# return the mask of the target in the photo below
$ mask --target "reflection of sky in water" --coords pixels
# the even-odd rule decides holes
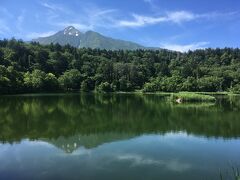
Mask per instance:
[[[143,176],[152,179],[157,179],[161,177],[168,179],[174,179],[178,177],[178,179],[194,179],[206,177],[218,178],[218,172],[219,168],[226,168],[230,163],[240,163],[240,140],[233,140],[213,139],[199,138],[180,133],[176,134],[170,133],[164,136],[158,135],[146,135],[130,139],[103,144],[97,147],[90,149],[80,147],[71,153],[67,153],[51,144],[41,141],[32,141],[24,140],[20,143],[12,144],[0,144],[0,179],[8,178],[9,179],[30,179],[34,177],[39,179],[43,178],[50,179],[55,176],[63,179],[67,178],[100,179],[119,179],[128,177],[132,179],[144,179]]]

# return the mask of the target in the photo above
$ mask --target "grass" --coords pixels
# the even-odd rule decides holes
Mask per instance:
[[[195,92],[198,94],[211,95],[228,95],[233,93],[230,92]]]
[[[150,94],[164,96],[170,96],[170,99],[174,102],[176,102],[177,99],[181,99],[181,102],[190,102],[194,103],[196,102],[200,102],[204,103],[205,102],[209,103],[209,102],[213,103],[217,100],[216,99],[213,95],[227,95],[227,93],[217,93],[211,92],[213,93],[206,94],[203,92],[181,92],[177,93],[163,92],[143,93],[143,92],[139,90],[140,91],[136,91],[128,93],[129,94],[137,94],[141,95],[146,94]],[[124,92],[117,92],[119,93],[117,94],[121,93],[120,94]],[[124,94],[126,94],[125,92]]]
[[[201,94],[189,92],[181,92],[177,93],[172,93],[171,98],[171,100],[177,102],[175,101],[180,100],[182,102],[215,102],[216,100],[216,98],[210,95]]]
[[[226,174],[224,177],[224,175],[221,171],[221,169],[219,172],[220,180],[230,179],[235,180],[240,180],[240,172],[238,168],[232,166],[231,168],[231,172]]]
[[[208,108],[215,105],[215,102],[196,102],[198,103],[194,102],[192,102],[177,104],[177,106],[175,102],[173,102],[174,107],[177,108],[185,108],[183,109],[190,108],[202,108],[200,109],[204,108]]]

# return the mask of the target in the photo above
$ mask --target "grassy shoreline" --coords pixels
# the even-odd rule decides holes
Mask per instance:
[[[216,100],[216,98],[214,96],[202,94],[195,93],[189,92],[178,92],[180,93],[175,93],[171,94],[170,98],[172,102],[173,101],[178,102],[178,103],[191,102],[215,102]]]
[[[201,95],[218,96],[240,96],[240,94],[237,94],[229,92],[186,92],[188,91],[184,92],[144,92],[141,90],[134,90],[136,91],[128,92],[121,91],[115,92],[101,92],[93,91],[89,92],[79,91],[66,91],[48,92],[38,92],[28,93],[30,92],[15,94],[0,94],[0,96],[17,96],[38,95],[50,95],[57,94],[61,95],[74,94],[84,93],[95,94],[130,94],[149,95],[157,95],[166,96],[186,94],[186,96],[191,96],[191,94]]]

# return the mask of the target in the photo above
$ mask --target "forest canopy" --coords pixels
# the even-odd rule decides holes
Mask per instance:
[[[159,91],[168,92],[191,91],[206,92],[213,92],[230,91],[236,93],[240,93],[240,49],[227,48],[221,49],[208,49],[192,51],[183,53],[161,49],[162,50],[133,50],[135,51],[121,50],[116,51],[84,48],[74,48],[69,45],[61,46],[58,44],[53,44],[44,46],[37,43],[26,43],[20,40],[10,39],[12,40],[0,40],[0,94],[28,93],[43,92],[76,91],[74,90],[109,92],[122,91],[126,92],[138,90],[142,90],[145,92],[155,92]]]

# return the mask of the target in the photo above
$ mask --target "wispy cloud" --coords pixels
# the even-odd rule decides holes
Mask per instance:
[[[181,23],[185,21],[189,21],[195,19],[196,17],[193,13],[185,11],[177,11],[175,12],[169,12],[164,16],[155,17],[149,16],[144,16],[135,14],[131,15],[133,16],[133,20],[123,20],[119,21],[118,25],[120,26],[127,27],[139,27],[149,25],[157,24],[162,22],[166,22]]]
[[[42,6],[50,10],[55,11],[62,11],[66,12],[66,8],[65,8],[62,6],[58,4],[54,4],[50,3],[52,4],[44,2],[40,4],[42,5]]]
[[[73,25],[83,31],[88,30],[95,30],[100,27],[105,29],[109,28],[125,28],[142,27],[150,25],[154,25],[162,23],[173,23],[178,25],[183,23],[200,19],[206,19],[210,20],[219,17],[228,17],[234,15],[232,12],[228,13],[222,13],[212,12],[200,14],[182,10],[178,11],[168,11],[159,16],[160,15],[143,15],[134,13],[129,17],[122,19],[123,13],[116,9],[107,8],[103,8],[91,3],[83,2],[79,6],[79,11],[77,12],[71,11],[71,8],[64,6],[60,4],[57,4],[46,2],[40,4],[48,10],[47,18],[47,22],[51,25],[61,27],[65,27],[69,25]],[[147,3],[155,7],[155,0],[143,0],[143,2]],[[126,15],[123,16],[126,17]]]
[[[98,10],[95,14],[94,12],[93,16],[101,16],[112,13],[118,11],[115,9],[102,9],[104,10]]]
[[[56,6],[48,4],[49,3],[42,3],[41,5],[47,8],[52,10],[56,10],[57,9]]]
[[[189,21],[193,20],[197,18],[197,15],[193,14],[193,13],[185,11],[177,11],[175,12],[171,12],[167,13],[167,21],[168,21],[180,24],[181,23],[185,21]]]
[[[137,27],[144,26],[148,24],[156,24],[158,23],[167,21],[166,17],[153,17],[143,16],[135,14],[133,14],[134,20],[125,20],[119,21],[118,26],[127,27]]]
[[[33,32],[26,35],[26,38],[31,40],[32,39],[38,38],[41,37],[45,37],[53,35],[53,34],[57,32],[53,31],[49,31],[47,32]]]
[[[185,52],[191,50],[202,49],[207,48],[205,47],[211,43],[207,42],[197,42],[195,43],[187,44],[183,45],[177,44],[164,44],[160,47],[162,48],[176,51]]]
[[[229,18],[233,16],[238,14],[238,12],[234,12],[222,13],[213,12],[201,14],[195,14],[191,12],[187,11],[174,11],[172,12],[168,12],[164,15],[160,16],[147,16],[135,14],[132,14],[133,19],[131,20],[122,20],[118,21],[117,25],[121,27],[142,27],[144,26],[157,24],[165,22],[169,22],[178,24],[182,24],[180,23],[191,21],[199,19],[207,19],[209,20],[222,17],[221,18],[225,17]]]
[[[115,19],[113,18],[113,14],[117,12],[117,10],[115,9],[101,8],[93,4],[87,3],[82,3],[81,1],[81,6],[79,6],[79,12],[70,11],[67,6],[61,6],[60,4],[46,3],[44,3],[40,4],[48,10],[47,15],[47,22],[51,25],[56,26],[62,28],[72,25],[79,29],[84,31],[88,30],[92,30],[96,28],[97,27],[105,27],[103,28],[113,27],[113,23]]]
[[[212,12],[200,14],[196,14],[196,17],[200,19],[203,18],[201,19],[213,20],[211,19],[221,18],[222,20],[227,19],[237,18],[235,17],[239,18],[240,13],[237,11],[233,11],[231,12]]]
[[[103,8],[90,4],[87,4],[86,7],[83,8],[82,11],[84,15],[82,16],[77,15],[76,23],[77,22],[81,23],[79,24],[84,24],[92,29],[99,28],[97,27],[111,28],[113,27],[113,23],[116,19],[115,18],[115,14],[118,10],[117,9],[113,9]]]

